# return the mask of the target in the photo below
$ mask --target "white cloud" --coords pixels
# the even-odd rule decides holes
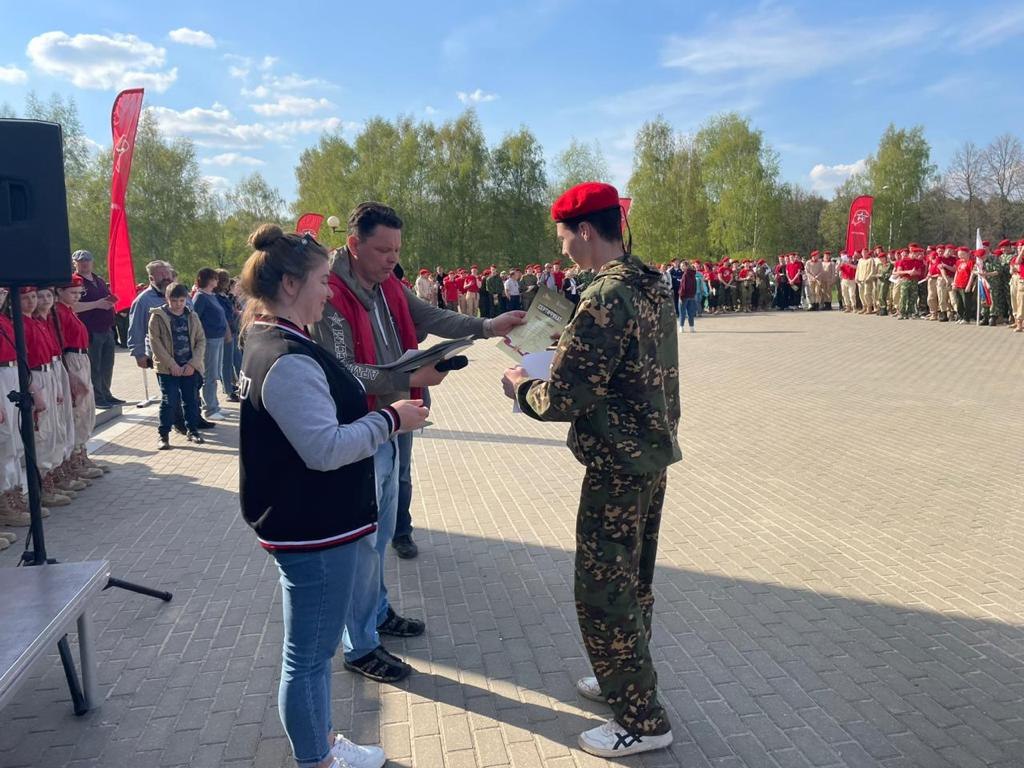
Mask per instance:
[[[260,85],[252,89],[242,88],[241,93],[242,96],[248,98],[255,98],[264,99],[270,97],[270,91],[266,86]]]
[[[207,184],[212,192],[219,193],[226,193],[231,187],[231,182],[226,178],[222,176],[213,175],[203,176],[203,181]]]
[[[835,189],[852,176],[863,174],[866,170],[866,159],[860,159],[853,163],[832,165],[816,164],[811,170],[809,174],[812,190],[825,196],[831,196]]]
[[[226,107],[216,103],[210,108],[195,107],[180,111],[165,107],[149,107],[150,111],[158,120],[162,130],[171,137],[190,137],[198,146],[213,147],[254,148],[269,143],[282,143],[292,140],[296,135],[315,134],[347,128],[351,125],[336,117],[296,120],[279,123],[240,123]]]
[[[292,116],[304,115],[320,110],[330,109],[336,106],[324,98],[316,99],[316,98],[282,95],[274,102],[251,105],[251,109],[258,114],[269,117]]]
[[[963,96],[970,94],[972,91],[972,87],[976,88],[979,80],[959,75],[951,75],[935,82],[925,87],[924,90],[927,94],[936,95],[952,94]]]
[[[951,34],[962,51],[975,51],[979,45],[983,45],[987,54],[993,46],[1006,40],[1024,34],[1024,7],[1017,4],[992,9],[983,13],[980,17],[965,23],[962,19]]]
[[[686,114],[701,116],[724,110],[747,111],[757,108],[773,86],[888,56],[909,46],[929,43],[936,35],[938,20],[932,15],[892,15],[858,19],[842,15],[832,24],[807,22],[807,15],[773,2],[765,2],[753,9],[744,9],[733,16],[717,13],[694,33],[669,35],[660,53],[661,64],[669,78],[659,77],[659,82],[638,86],[593,105],[598,111],[623,117],[669,112],[685,106]],[[863,35],[864,28],[872,28],[872,35]]]
[[[439,110],[428,104],[424,109],[424,114],[428,116],[432,116],[438,114]]]
[[[216,42],[212,35],[204,31],[188,29],[186,26],[169,32],[169,38],[173,41],[180,44],[206,48],[216,48]]]
[[[177,69],[164,70],[166,55],[165,49],[150,44],[133,35],[117,34],[107,35],[79,34],[72,37],[61,31],[50,31],[34,37],[29,41],[26,52],[35,67],[47,74],[66,79],[78,87],[88,89],[115,90],[128,87],[144,87],[157,92],[166,91],[177,79]]]
[[[863,26],[844,16],[833,26],[814,26],[803,21],[800,14],[791,9],[767,3],[753,13],[745,11],[739,16],[710,28],[701,36],[671,36],[661,55],[663,65],[699,76],[734,75],[738,73],[754,74],[759,82],[774,82],[805,77],[849,62],[870,59],[873,54],[900,48],[927,39],[938,24],[934,19],[921,15],[892,16],[872,19],[872,35],[863,35]]]
[[[0,83],[14,85],[21,84],[27,81],[28,77],[27,73],[15,66],[0,66]]]
[[[264,161],[258,158],[248,156],[233,152],[228,152],[205,158],[200,161],[204,164],[225,167],[237,165],[242,165],[255,167],[265,165]]]
[[[269,56],[264,56],[260,64],[260,68],[263,70],[269,70],[274,67],[280,58],[267,55]]]
[[[459,90],[456,95],[460,102],[466,105],[484,103],[493,101],[498,98],[497,94],[484,92],[482,89],[478,88],[475,91],[467,93]]]

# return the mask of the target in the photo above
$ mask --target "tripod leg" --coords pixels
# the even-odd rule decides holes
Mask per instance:
[[[140,585],[111,577],[104,589],[108,589],[114,587],[123,589],[147,596],[156,598],[165,601],[169,601],[173,598],[172,593],[156,590]]]
[[[68,684],[69,691],[72,699],[74,715],[80,716],[88,712],[88,705],[82,691],[66,634],[58,643],[58,649]]]

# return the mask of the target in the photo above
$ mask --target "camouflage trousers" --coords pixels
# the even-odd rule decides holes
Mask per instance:
[[[575,596],[577,612],[584,645],[602,693],[613,711],[616,722],[634,734],[657,735],[671,730],[668,718],[656,695],[657,677],[649,648],[654,600],[652,586],[667,473],[632,475],[601,473],[588,469],[584,478],[577,520],[575,572]]]
[[[912,280],[903,280],[899,285],[899,313],[905,317],[911,317],[915,315],[917,311],[918,291],[918,286],[916,282]]]

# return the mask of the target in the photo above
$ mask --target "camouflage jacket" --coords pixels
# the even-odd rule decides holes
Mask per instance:
[[[504,293],[504,283],[499,275],[493,274],[486,278],[485,283],[486,290],[493,295],[500,295]]]
[[[551,367],[551,381],[529,380],[517,387],[517,401],[524,412],[537,420],[571,422],[568,444],[577,460],[594,471],[633,474],[655,473],[682,458],[676,434],[680,415],[676,322],[670,292],[659,272],[628,254],[605,265],[582,295],[574,316],[561,335]]]

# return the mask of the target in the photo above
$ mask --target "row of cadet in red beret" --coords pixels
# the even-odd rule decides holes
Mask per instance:
[[[79,491],[104,474],[108,468],[90,460],[85,447],[94,427],[96,410],[88,352],[89,342],[88,330],[72,308],[82,299],[83,279],[75,274],[67,283],[56,286],[24,286],[15,295],[7,287],[0,287],[0,405],[0,525],[13,527],[29,525],[24,447],[19,430],[19,410],[6,394],[19,389],[11,303],[18,300],[23,314],[27,364],[30,369],[30,390],[37,462],[40,475],[44,516],[49,515],[48,508],[68,505]],[[13,533],[0,533],[0,548],[17,538]]]

